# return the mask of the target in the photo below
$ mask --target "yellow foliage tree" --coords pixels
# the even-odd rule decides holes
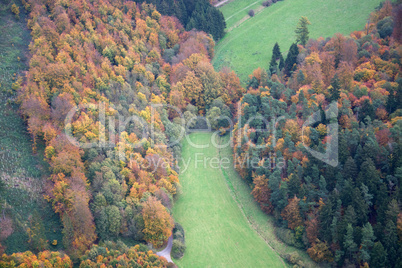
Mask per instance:
[[[153,246],[158,247],[162,246],[165,241],[171,236],[174,225],[174,221],[173,219],[161,202],[154,197],[149,197],[143,205],[142,213],[145,227],[143,231],[144,235],[146,241],[152,243]]]

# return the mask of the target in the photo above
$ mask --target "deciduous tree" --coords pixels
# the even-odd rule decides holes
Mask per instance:
[[[154,197],[149,197],[146,202],[143,203],[142,215],[144,220],[145,228],[143,231],[144,233],[144,237],[148,242],[152,243],[155,247],[159,247],[171,236],[174,225],[173,219],[169,213],[159,200]]]
[[[288,228],[295,230],[295,228],[302,225],[302,219],[300,215],[300,211],[299,204],[300,199],[295,196],[291,199],[289,199],[289,203],[282,212],[281,215],[283,219],[287,220],[288,224]]]

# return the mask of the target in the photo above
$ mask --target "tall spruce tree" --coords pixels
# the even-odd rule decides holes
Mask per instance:
[[[309,34],[308,25],[310,25],[311,24],[307,17],[302,16],[299,21],[298,25],[295,31],[296,35],[296,42],[302,44],[303,46],[306,45],[307,42],[309,38]]]
[[[274,57],[274,55],[271,59],[269,69],[271,73],[271,74],[275,74],[277,71],[277,62]]]
[[[387,267],[387,253],[383,246],[381,242],[376,242],[370,254],[370,267],[383,268]]]
[[[368,263],[370,259],[370,252],[374,244],[375,238],[374,232],[372,227],[370,223],[367,222],[363,227],[362,230],[362,237],[360,251],[359,249],[360,257],[363,262],[367,262]]]
[[[279,68],[279,70],[282,70],[284,68],[285,64],[284,59],[281,53],[280,57]]]
[[[271,53],[273,53],[272,58],[275,58],[273,59],[278,60],[281,54],[280,49],[280,48],[277,42],[276,42],[273,48],[273,52]]]
[[[338,100],[340,97],[340,81],[338,75],[339,74],[335,74],[331,81],[331,85],[329,88],[329,95],[330,93],[329,99],[331,102],[334,101],[338,101]]]
[[[299,50],[297,44],[293,43],[290,48],[286,59],[285,62],[285,67],[284,65],[285,73],[288,77],[289,76],[293,73],[292,72],[296,70],[297,58],[299,54]]]
[[[354,232],[352,224],[348,223],[350,224],[347,225],[346,232],[344,239],[344,243],[343,243],[345,251],[346,251],[350,260],[354,259],[354,255],[357,250],[357,246],[354,240],[354,236],[353,232]]]

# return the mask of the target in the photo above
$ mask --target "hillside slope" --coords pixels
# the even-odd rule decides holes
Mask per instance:
[[[36,155],[32,149],[32,142],[25,123],[18,113],[18,108],[14,101],[17,93],[12,89],[13,85],[28,67],[28,47],[30,40],[30,33],[26,26],[26,15],[21,5],[19,20],[11,12],[11,1],[0,1],[0,49],[0,162],[0,178],[6,185],[5,192],[0,195],[1,204],[0,209],[1,213],[0,220],[0,253],[3,245],[6,253],[11,253],[28,250],[41,250],[46,246],[54,250],[61,249],[61,243],[50,244],[54,241],[61,241],[62,236],[59,218],[52,210],[50,205],[43,198],[43,182],[48,174],[46,164],[43,160],[43,147],[39,145]],[[15,1],[18,5],[20,1]]]
[[[213,61],[214,67],[219,69],[225,66],[230,66],[238,75],[242,81],[245,81],[250,71],[258,67],[267,68],[272,55],[272,49],[276,41],[281,47],[283,52],[287,51],[292,43],[296,40],[294,31],[301,16],[307,16],[312,23],[309,28],[310,32],[310,38],[327,37],[331,37],[336,33],[348,34],[355,30],[359,30],[363,28],[371,11],[382,1],[380,0],[373,0],[363,1],[359,0],[343,1],[338,0],[334,1],[316,0],[288,0],[275,3],[269,7],[264,9],[253,17],[244,21],[242,24],[228,32],[222,40],[217,44],[215,57]],[[221,9],[226,19],[229,31],[238,22],[244,19],[249,9],[262,6],[250,0],[251,7],[243,3],[240,7],[237,0],[222,7]],[[237,11],[244,9],[243,5],[248,7],[240,13]],[[263,1],[256,1],[259,3]]]

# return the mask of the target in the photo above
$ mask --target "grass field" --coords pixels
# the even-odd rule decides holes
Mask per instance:
[[[266,215],[255,201],[251,194],[251,189],[239,175],[233,167],[233,164],[231,166],[223,169],[223,174],[234,198],[239,205],[250,224],[264,240],[268,242],[273,249],[279,254],[283,256],[289,253],[296,252],[299,254],[306,267],[317,267],[316,263],[312,261],[305,251],[289,246],[278,240],[274,233],[274,221],[273,217]],[[233,148],[228,146],[220,150],[220,157],[230,159],[230,163],[233,163]],[[227,144],[229,140],[229,136],[224,136],[219,143],[223,144]]]
[[[192,143],[199,145],[208,144],[210,148],[198,149],[193,147],[188,141],[184,141],[183,148],[183,157],[185,161],[191,160],[188,169],[183,171],[185,165],[181,165],[182,171],[180,178],[183,188],[183,192],[174,207],[174,218],[185,228],[187,249],[183,258],[174,262],[180,267],[285,267],[280,258],[258,234],[251,227],[232,195],[220,168],[215,166],[212,161],[207,161],[207,166],[195,160],[218,157],[219,151],[210,144],[211,133],[195,133],[188,136]]]
[[[307,16],[312,24],[309,28],[311,38],[326,37],[331,37],[338,32],[347,35],[353,31],[363,29],[369,15],[383,0],[286,0],[278,2],[264,9],[253,17],[246,19],[247,13],[250,9],[259,7],[263,1],[247,0],[236,0],[225,5],[220,8],[226,19],[229,31],[221,41],[217,44],[213,61],[215,68],[219,69],[224,66],[232,68],[239,76],[243,83],[255,68],[261,67],[267,69],[275,42],[277,41],[285,58],[288,49],[295,40],[294,31],[301,16]],[[243,23],[234,28],[239,22]]]
[[[37,154],[33,154],[32,147],[32,142],[25,123],[18,113],[18,105],[14,103],[16,93],[10,91],[12,85],[18,76],[22,76],[24,71],[28,69],[29,55],[28,46],[31,39],[29,31],[26,26],[26,15],[20,1],[0,0],[0,176],[6,183],[8,187],[4,197],[7,203],[6,216],[12,219],[13,232],[5,241],[1,241],[2,245],[6,247],[6,253],[10,254],[16,252],[32,250],[28,245],[27,227],[32,228],[30,220],[35,220],[39,223],[40,235],[43,239],[48,240],[48,247],[52,250],[62,249],[62,242],[61,224],[58,216],[53,211],[50,204],[43,199],[42,182],[48,178],[47,164],[44,160],[43,152],[44,148],[43,144],[39,144]],[[14,1],[20,8],[21,13],[18,21],[9,9]],[[52,241],[57,239],[58,245],[51,245]]]

